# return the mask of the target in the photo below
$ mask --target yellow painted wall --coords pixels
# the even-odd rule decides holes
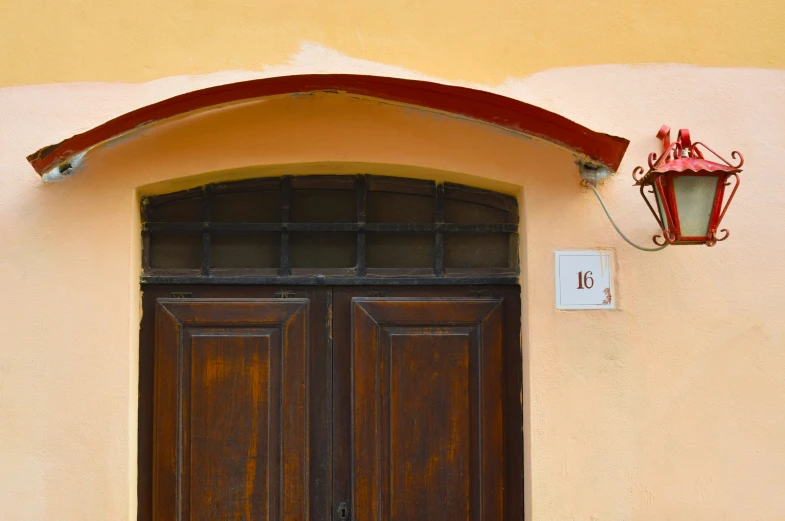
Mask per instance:
[[[656,2],[631,0],[461,0],[379,1],[357,0],[183,0],[118,2],[99,0],[26,0],[22,2],[0,1],[0,86],[81,81],[138,82],[174,75],[207,73],[228,70],[256,70],[285,63],[303,42],[314,42],[353,57],[404,67],[449,80],[497,84],[509,77],[517,77],[552,68],[613,63],[686,63],[714,66],[782,68],[785,64],[785,11],[780,0],[661,0]]]

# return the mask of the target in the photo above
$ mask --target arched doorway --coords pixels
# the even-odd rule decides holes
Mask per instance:
[[[354,176],[294,176],[218,184],[143,199],[143,316],[140,344],[139,512],[142,519],[438,519],[497,520],[522,518],[523,453],[521,396],[520,291],[518,284],[518,203],[511,196],[456,184],[358,174]]]

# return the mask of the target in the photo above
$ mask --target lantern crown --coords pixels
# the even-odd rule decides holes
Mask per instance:
[[[732,151],[731,157],[737,164],[728,161],[701,142],[692,143],[688,129],[680,129],[676,142],[671,142],[669,126],[662,126],[657,135],[664,145],[661,154],[651,153],[648,159],[648,171],[640,166],[635,168],[632,175],[644,200],[660,226],[663,234],[654,236],[654,242],[659,245],[674,244],[704,244],[711,246],[729,237],[728,229],[719,229],[719,225],[738,188],[740,180],[739,176],[744,160],[740,152]],[[725,203],[725,187],[732,185],[733,189]],[[712,154],[718,161],[710,160],[705,157],[706,153]],[[654,195],[654,203],[647,197],[647,193]]]

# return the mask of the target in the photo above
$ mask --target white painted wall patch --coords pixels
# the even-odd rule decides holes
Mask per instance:
[[[575,250],[555,251],[556,307],[561,310],[608,309],[615,309],[612,269],[612,252],[604,250],[579,251]]]

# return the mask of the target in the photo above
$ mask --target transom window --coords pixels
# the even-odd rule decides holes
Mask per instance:
[[[409,283],[427,279],[430,283],[518,283],[518,203],[512,196],[457,184],[369,175],[350,176],[292,176],[213,184],[191,190],[142,198],[143,236],[143,282],[154,283],[332,284]]]

